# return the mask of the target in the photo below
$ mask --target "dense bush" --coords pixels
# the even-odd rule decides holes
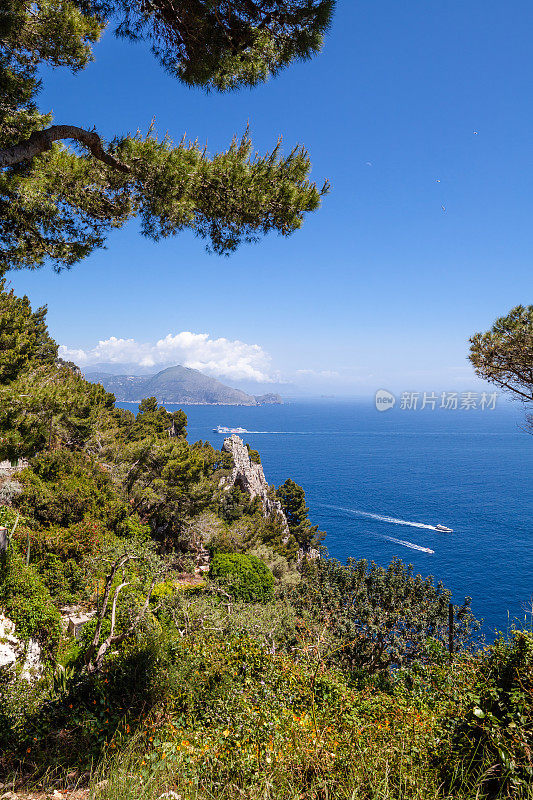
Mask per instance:
[[[346,567],[333,559],[318,559],[304,563],[302,580],[289,595],[289,599],[306,618],[328,631],[337,662],[356,679],[377,673],[387,674],[392,668],[412,665],[428,658],[428,642],[446,642],[448,635],[448,611],[451,594],[441,583],[434,584],[433,578],[414,574],[413,567],[395,558],[387,568],[362,560],[348,559]],[[470,641],[472,633],[478,626],[470,611],[470,599],[466,597],[463,605],[454,607],[455,634],[454,649],[459,650]]]
[[[41,523],[67,526],[80,521],[88,514],[101,518],[106,512],[107,504],[114,500],[115,496],[109,475],[101,465],[83,453],[75,453],[63,448],[56,451],[43,453],[33,458],[29,468],[20,473],[19,479],[23,488],[23,493],[17,500],[17,507],[25,514],[32,517]]]
[[[475,679],[462,698],[460,715],[451,720],[452,740],[447,768],[450,781],[454,788],[480,786],[490,796],[516,796],[519,791],[533,788],[533,634],[515,630],[509,640],[501,638],[489,647],[485,656],[477,660]]]
[[[210,578],[223,584],[235,599],[251,602],[266,601],[273,599],[274,576],[268,568],[258,557],[246,554],[234,553],[217,553],[212,560],[209,573]]]
[[[258,497],[251,499],[248,493],[235,486],[228,491],[224,491],[221,497],[218,508],[218,512],[221,518],[227,522],[231,523],[245,516],[251,516],[260,511],[260,500]]]
[[[14,622],[16,636],[26,641],[30,637],[37,639],[48,655],[54,655],[61,635],[60,616],[46,587],[32,568],[23,563],[20,555],[11,547],[7,554],[3,554],[0,566],[0,606],[8,617]]]
[[[29,559],[31,565],[48,589],[56,605],[60,606],[81,600],[85,586],[90,575],[94,573],[94,561],[101,552],[105,530],[102,522],[87,518],[66,528],[54,525],[43,527],[27,524],[19,524],[14,535],[14,539],[21,554]],[[88,564],[89,558],[92,564]]]

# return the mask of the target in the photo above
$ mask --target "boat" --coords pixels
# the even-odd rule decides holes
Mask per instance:
[[[218,425],[217,427],[213,429],[213,432],[221,434],[232,434],[247,433],[248,431],[241,427],[231,428],[223,426]]]
[[[435,530],[442,532],[449,532],[450,534],[454,530],[441,524],[437,524],[435,527]]]

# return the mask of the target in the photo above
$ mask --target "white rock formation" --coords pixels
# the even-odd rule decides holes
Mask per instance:
[[[4,614],[0,613],[0,668],[10,668],[15,666],[19,662],[24,659],[20,673],[20,677],[30,682],[34,679],[41,676],[43,671],[43,666],[41,660],[41,648],[36,640],[30,638],[26,645],[15,636],[15,624],[8,618]]]
[[[14,635],[15,628],[14,623],[2,614],[0,614],[0,668],[10,666],[16,662],[20,654],[20,641]]]
[[[265,477],[262,465],[254,462],[250,458],[247,448],[240,437],[235,433],[224,440],[222,449],[232,455],[234,466],[231,475],[224,479],[225,488],[229,491],[233,486],[237,486],[249,494],[251,498],[260,497],[263,507],[264,517],[279,514],[287,537],[290,531],[280,501],[270,496],[269,487]]]

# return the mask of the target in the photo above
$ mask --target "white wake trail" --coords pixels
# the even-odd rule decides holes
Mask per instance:
[[[435,530],[435,526],[431,525],[392,517],[368,512],[325,504],[319,504],[329,508],[360,516],[362,516],[384,522],[431,530]]]
[[[318,505],[347,513],[371,518],[380,521],[397,524],[406,525],[414,527],[435,530],[435,527],[421,523],[411,522],[390,517],[332,505],[321,503],[316,503]],[[382,534],[372,532],[372,535],[389,541],[411,549],[430,554],[434,554],[435,550],[411,542]]]
[[[393,537],[377,534],[382,538],[397,544],[419,551],[431,554],[435,554],[433,549],[425,547],[406,541],[397,539]]]

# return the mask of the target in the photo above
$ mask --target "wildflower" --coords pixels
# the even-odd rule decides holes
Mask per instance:
[[[31,752],[31,748],[29,747],[28,747],[26,752],[29,753]]]

